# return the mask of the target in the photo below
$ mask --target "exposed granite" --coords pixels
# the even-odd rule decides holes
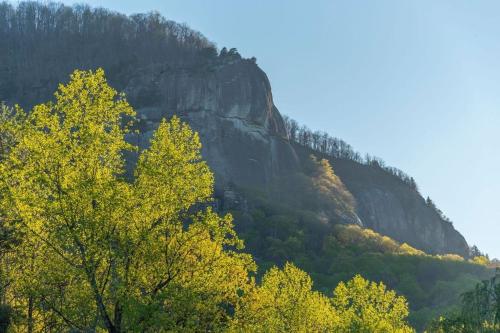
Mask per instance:
[[[294,151],[286,138],[283,121],[273,102],[270,85],[265,73],[249,60],[242,60],[216,67],[209,71],[175,71],[159,68],[136,72],[125,87],[125,92],[132,105],[136,108],[140,122],[139,126],[141,134],[137,142],[141,147],[145,147],[162,118],[176,114],[186,121],[199,133],[203,144],[202,153],[216,175],[217,189],[222,189],[232,183],[244,186],[265,187],[273,177],[284,172],[292,171],[298,169],[298,161]]]
[[[401,242],[405,242],[417,248],[432,254],[455,253],[468,258],[468,244],[462,235],[456,231],[451,223],[442,219],[435,210],[428,206],[420,194],[403,183],[397,178],[384,172],[378,168],[362,165],[351,161],[334,159],[332,163],[336,173],[340,176],[346,186],[356,199],[359,215],[365,226]]]
[[[265,73],[251,60],[237,59],[202,68],[176,69],[160,64],[152,65],[148,68],[137,68],[132,72],[122,74],[118,77],[110,77],[110,83],[126,93],[128,99],[138,113],[140,134],[128,138],[141,147],[147,147],[150,138],[162,119],[176,114],[186,121],[199,133],[203,144],[202,154],[216,175],[216,192],[221,199],[225,197],[224,192],[236,186],[257,188],[265,191],[267,186],[287,177],[287,174],[301,172],[308,154],[299,153],[300,149],[290,144],[286,137],[282,118],[274,104],[269,81]],[[357,201],[357,216],[342,219],[342,214],[324,219],[361,224],[395,239],[431,253],[456,253],[467,256],[468,246],[462,235],[456,231],[450,223],[442,220],[433,210],[426,206],[422,197],[416,192],[401,184],[397,180],[379,172],[374,168],[343,160],[332,160],[333,169]],[[42,102],[50,98],[50,87],[46,87],[29,100],[29,104]],[[129,155],[129,161],[133,162],[135,157]],[[12,104],[18,101],[6,101]]]

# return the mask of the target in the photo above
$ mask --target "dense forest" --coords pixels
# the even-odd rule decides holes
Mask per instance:
[[[162,64],[163,71],[172,68],[200,68],[240,57],[235,49],[224,49],[218,54],[216,47],[201,34],[182,24],[167,20],[157,13],[139,14],[128,16],[100,8],[92,8],[86,5],[67,6],[58,3],[22,2],[15,6],[7,2],[0,2],[0,38],[2,45],[0,52],[0,100],[19,103],[30,106],[37,98],[57,88],[57,84],[65,79],[75,68],[92,69],[96,61],[106,70],[111,82],[119,86],[121,76],[138,68],[153,67],[157,64]]]
[[[330,206],[341,207],[342,214],[355,211],[356,204],[328,161],[327,158],[345,160],[379,170],[392,179],[418,193],[418,189],[413,178],[395,168],[387,167],[381,159],[368,156],[364,159],[348,144],[325,133],[311,131],[305,126],[300,126],[292,119],[285,117],[285,126],[290,139],[305,149],[303,154],[312,154],[312,159],[304,167],[305,175],[299,174],[279,180],[270,193],[260,192],[248,189],[241,189],[254,204],[249,214],[236,209],[232,213],[238,222],[236,228],[262,267],[270,267],[275,263],[294,262],[301,268],[310,273],[319,289],[326,293],[341,281],[351,279],[355,272],[376,281],[383,281],[391,288],[406,296],[409,301],[410,312],[409,321],[421,332],[432,319],[444,313],[453,312],[460,302],[460,295],[491,275],[490,259],[475,246],[471,247],[468,259],[455,254],[429,255],[406,244],[399,243],[388,237],[355,225],[350,226],[336,225],[331,227],[318,217],[315,212],[328,210]],[[444,221],[451,222],[431,199],[427,198],[424,203]],[[290,128],[297,128],[297,133],[290,132]],[[322,191],[316,192],[319,183]]]
[[[447,317],[440,317],[434,321],[429,327],[429,332],[443,333],[452,332],[472,332],[491,333],[500,332],[500,268],[497,268],[495,276],[476,285],[474,289],[463,294],[461,307]]]
[[[254,205],[248,213],[237,209],[230,211],[237,222],[236,229],[245,242],[247,250],[254,255],[255,260],[264,271],[277,263],[281,265],[287,262],[292,262],[310,274],[314,281],[317,289],[328,295],[339,282],[349,280],[356,274],[360,274],[369,280],[382,281],[390,288],[405,296],[409,303],[409,321],[418,331],[422,331],[432,319],[455,309],[460,302],[460,295],[475,286],[481,279],[488,279],[491,275],[491,270],[487,266],[489,262],[484,256],[478,256],[468,260],[456,255],[429,255],[406,244],[399,243],[388,237],[355,225],[337,225],[330,227],[314,214],[317,201],[313,198],[295,206],[286,204],[287,198],[281,195],[279,201],[266,194],[250,192],[246,196],[254,201]],[[306,182],[292,188],[307,194],[311,193]],[[292,181],[301,184],[299,180]]]

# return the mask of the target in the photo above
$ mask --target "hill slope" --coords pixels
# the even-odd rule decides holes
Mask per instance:
[[[188,121],[201,135],[204,146],[204,156],[216,174],[218,196],[223,200],[227,191],[232,196],[235,188],[251,188],[262,191],[269,191],[269,185],[286,188],[282,183],[292,175],[307,174],[309,153],[288,141],[282,118],[274,104],[269,81],[253,60],[242,59],[235,50],[223,51],[218,55],[212,43],[198,33],[186,27],[164,19],[156,14],[127,16],[82,6],[73,8],[51,4],[21,3],[16,9],[4,2],[0,7],[0,38],[5,44],[0,51],[0,99],[9,103],[18,103],[26,107],[50,98],[49,92],[54,90],[56,84],[67,79],[69,73],[76,68],[84,69],[104,67],[112,84],[125,92],[142,120],[138,125],[141,135],[130,139],[144,146],[161,119],[176,114]],[[358,203],[353,210],[342,212],[338,208],[322,210],[322,218],[331,223],[359,223],[430,253],[455,253],[468,256],[467,243],[457,231],[427,206],[419,194],[390,175],[381,172],[376,167],[366,166],[344,159],[330,160],[335,171]]]

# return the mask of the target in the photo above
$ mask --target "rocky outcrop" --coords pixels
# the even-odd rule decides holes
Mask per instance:
[[[348,160],[334,159],[332,163],[335,170],[357,201],[358,213],[365,226],[401,242],[405,242],[417,248],[433,254],[454,253],[468,258],[468,244],[462,235],[457,231],[450,222],[444,220],[433,208],[428,206],[420,194],[399,179],[376,167],[364,165]]]
[[[442,220],[438,215],[427,206],[422,198],[412,193],[408,193],[405,197],[399,197],[389,188],[367,187],[355,194],[359,207],[358,213],[364,221],[365,226],[401,242],[406,242],[419,249],[425,249],[427,253],[456,253],[468,257],[468,246],[463,236],[455,230],[450,222]]]
[[[145,147],[161,119],[176,114],[186,121],[199,133],[203,144],[202,153],[216,175],[217,190],[221,190],[233,184],[264,188],[277,175],[296,170],[299,162],[292,147],[287,140],[281,115],[274,105],[270,85],[266,75],[252,61],[244,59],[216,66],[209,71],[198,71],[174,70],[159,67],[138,71],[131,77],[124,90],[138,114],[140,121],[139,126],[141,134],[136,139],[139,146]]]
[[[202,154],[216,175],[216,191],[219,201],[231,206],[247,206],[247,200],[233,190],[237,187],[254,188],[265,192],[270,184],[280,187],[280,181],[294,179],[287,176],[301,174],[310,158],[310,152],[291,144],[287,139],[282,118],[273,102],[271,88],[267,76],[253,61],[235,57],[228,59],[220,59],[205,66],[184,67],[173,67],[161,63],[128,71],[122,71],[120,75],[110,76],[110,84],[125,92],[128,99],[137,112],[139,134],[127,138],[142,148],[147,146],[152,135],[162,119],[177,115],[187,122],[199,133],[203,145]],[[469,249],[464,239],[449,222],[443,221],[437,213],[426,205],[422,197],[396,178],[371,167],[347,160],[333,159],[331,163],[336,173],[357,202],[356,211],[343,213],[337,209],[329,216],[320,216],[323,221],[361,224],[383,234],[430,253],[457,253],[466,257]],[[29,100],[30,105],[51,99],[48,87]],[[70,74],[60,72],[61,77],[52,81],[63,81]],[[345,206],[340,197],[333,206],[338,207]],[[137,156],[129,156],[130,166]],[[326,213],[322,210],[315,213],[319,216]],[[12,104],[16,102],[6,99]]]
[[[92,69],[103,67],[111,85],[120,91],[124,91],[139,117],[139,134],[127,138],[141,147],[147,147],[150,137],[162,119],[176,114],[189,123],[200,135],[203,146],[202,153],[215,174],[217,200],[225,207],[248,207],[252,203],[235,190],[252,188],[262,192],[280,193],[272,198],[280,204],[298,210],[307,210],[325,225],[336,223],[358,223],[432,253],[458,253],[467,256],[467,244],[461,235],[433,209],[427,206],[420,195],[394,177],[377,169],[347,160],[330,160],[339,179],[331,176],[314,181],[310,168],[310,150],[292,145],[287,139],[282,118],[273,102],[270,84],[265,74],[255,63],[255,59],[242,59],[235,48],[218,50],[204,36],[181,25],[160,18],[155,14],[131,16],[79,6],[71,8],[63,5],[32,3],[15,8],[7,4],[0,8],[0,41],[0,100],[12,105],[17,103],[28,109],[35,104],[50,100],[59,82],[65,82],[74,69]],[[131,167],[137,156],[130,155],[128,161]],[[34,10],[44,14],[34,16]]]

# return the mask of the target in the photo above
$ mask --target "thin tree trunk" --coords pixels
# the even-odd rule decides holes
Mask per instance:
[[[115,305],[114,315],[114,319],[115,323],[116,332],[121,332],[122,312],[123,314],[122,308],[119,302],[118,301]]]
[[[32,295],[29,295],[28,300],[28,333],[33,333],[34,327],[34,320],[33,316],[34,306],[34,300]],[[30,268],[32,272],[34,269],[35,252],[32,252],[31,257]]]
[[[94,294],[94,298],[96,302],[97,307],[98,305],[99,312],[109,333],[119,333],[115,326],[111,320],[107,312],[101,295],[98,289],[97,284],[95,277],[92,272],[87,271],[87,274]]]
[[[33,297],[31,296],[29,296],[28,301],[28,333],[33,333],[34,326],[33,313]]]

